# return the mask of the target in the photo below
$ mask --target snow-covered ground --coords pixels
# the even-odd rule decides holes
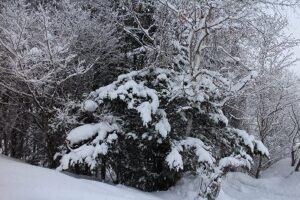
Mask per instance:
[[[245,174],[239,173],[233,173],[229,174],[224,182],[220,196],[218,200],[300,200],[300,172],[294,172],[294,169],[290,167],[290,159],[283,159],[272,166],[267,170],[262,173],[262,177],[259,179],[254,179]]]
[[[77,179],[53,170],[33,166],[10,159],[0,155],[0,199],[3,200],[160,200],[160,199],[151,194],[150,194],[126,187],[113,186],[99,182],[82,179]]]
[[[56,171],[48,169],[32,166],[0,155],[0,199],[3,200],[92,200],[193,200],[197,192],[197,180],[188,177],[180,181],[178,185],[165,192],[159,192],[149,193],[143,192],[124,186],[114,186],[99,182],[71,177]],[[300,173],[294,173],[292,168],[289,167],[289,159],[283,159],[262,174],[262,178],[257,180],[252,178],[247,175],[240,173],[230,173],[225,180],[218,200],[300,200]]]

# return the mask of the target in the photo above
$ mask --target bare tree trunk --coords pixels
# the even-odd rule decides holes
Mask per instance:
[[[19,139],[18,137],[19,143],[17,148],[18,158],[23,158],[24,150],[23,152],[24,143],[24,139],[23,135],[19,135]]]
[[[293,151],[295,150],[291,151],[291,165],[292,167],[295,166],[296,162],[295,151]]]
[[[262,165],[262,155],[259,155],[259,160],[256,172],[255,177],[256,178],[258,179],[260,177],[260,173]]]
[[[16,151],[17,141],[17,137],[16,133],[12,131],[10,134],[10,146],[9,144],[10,148],[9,146],[10,152],[10,156],[16,158]]]
[[[55,163],[53,157],[54,159],[55,151],[55,147],[52,140],[54,139],[48,135],[46,139],[46,143],[47,157],[48,158],[49,166],[47,167],[51,168],[55,168]]]
[[[4,155],[8,155],[8,144],[7,135],[8,134],[4,133],[4,138],[3,136],[4,144],[4,152],[3,150],[4,154]]]
[[[192,115],[190,119],[188,119],[186,130],[186,136],[190,136],[192,130],[193,122],[193,118]]]
[[[295,168],[295,172],[296,170],[298,172],[300,168],[300,159],[299,159],[297,164]]]
[[[104,157],[102,157],[101,170],[101,180],[103,180],[104,182],[106,175],[106,158]]]

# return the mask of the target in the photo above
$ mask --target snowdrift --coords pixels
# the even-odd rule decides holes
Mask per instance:
[[[112,186],[104,183],[88,180],[74,178],[53,170],[43,168],[29,165],[0,155],[0,199],[3,200],[159,200],[159,198],[151,194],[143,192],[133,189],[121,186]]]
[[[181,180],[176,186],[172,187],[169,191],[161,192],[148,193],[120,185],[115,186],[95,181],[71,177],[57,171],[29,165],[13,159],[0,155],[0,199],[3,200],[195,200],[199,183],[198,179],[194,177],[187,177]],[[218,200],[300,200],[300,173],[296,173],[289,165],[291,159],[285,159],[280,161],[263,173],[261,179],[255,179],[243,173],[230,173],[223,182],[221,191]]]
[[[230,173],[225,180],[222,187],[221,193],[218,200],[300,200],[300,172],[294,172],[294,168],[290,167],[290,159],[283,159],[272,166],[267,170],[263,172],[260,179],[255,179],[245,174],[241,173]]]

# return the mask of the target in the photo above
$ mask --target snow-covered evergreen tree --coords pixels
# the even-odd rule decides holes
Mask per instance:
[[[60,169],[82,166],[96,171],[102,168],[101,174],[105,175],[104,168],[109,169],[115,176],[116,181],[147,190],[165,189],[174,184],[183,172],[192,172],[197,174],[204,180],[198,195],[208,198],[214,198],[218,192],[220,178],[233,168],[242,167],[250,168],[253,154],[268,155],[268,151],[261,141],[257,140],[244,131],[230,126],[227,119],[222,110],[225,102],[241,90],[256,74],[254,70],[243,63],[246,50],[241,50],[246,39],[243,35],[248,29],[244,27],[245,22],[252,18],[259,2],[248,3],[231,1],[213,1],[203,2],[175,1],[171,3],[163,0],[151,11],[151,1],[131,6],[125,3],[122,8],[131,15],[135,23],[131,26],[123,28],[141,45],[138,49],[146,52],[148,66],[143,69],[120,75],[116,81],[98,89],[91,93],[83,104],[83,111],[92,113],[92,123],[85,124],[71,131],[67,137],[68,149],[62,157]],[[146,22],[136,13],[147,10],[152,12],[152,23]],[[225,42],[222,37],[225,33],[229,36]],[[163,15],[167,16],[163,20],[159,17]],[[154,32],[151,27],[156,27]],[[248,12],[250,16],[244,14]]]
[[[68,152],[62,157],[60,169],[64,169],[81,164],[87,166],[92,170],[98,169],[105,165],[116,174],[117,181],[147,190],[165,189],[174,183],[183,171],[192,172],[207,176],[207,184],[214,184],[230,167],[250,167],[252,161],[251,156],[255,153],[260,153],[268,156],[268,152],[262,143],[243,131],[228,126],[228,122],[219,105],[224,97],[221,92],[216,92],[216,87],[209,77],[195,80],[190,79],[186,74],[182,74],[173,70],[158,68],[148,68],[119,76],[118,80],[91,93],[88,99],[83,104],[83,111],[95,113],[93,123],[82,125],[72,130],[67,136],[68,146]],[[198,88],[192,88],[195,84]]]
[[[287,22],[284,16],[278,14],[276,8],[298,4],[298,0],[254,0],[250,1],[230,0],[115,0],[100,0],[84,1],[80,0],[38,1],[23,0],[9,1],[0,1],[0,153],[23,159],[30,163],[72,171],[79,174],[92,175],[148,191],[168,189],[186,174],[198,176],[198,199],[215,199],[219,191],[221,178],[230,171],[241,167],[249,169],[253,163],[253,157],[256,153],[260,160],[269,154],[264,142],[274,157],[279,155],[281,144],[289,140],[289,148],[294,155],[294,163],[299,167],[297,153],[299,149],[298,116],[294,110],[288,110],[298,97],[292,94],[296,90],[293,85],[294,81],[284,69],[295,62],[290,50],[299,42],[283,34]],[[260,161],[258,166],[266,164]]]

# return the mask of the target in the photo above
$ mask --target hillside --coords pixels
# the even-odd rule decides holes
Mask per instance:
[[[120,185],[114,186],[107,184],[90,180],[74,178],[57,171],[29,165],[13,159],[4,156],[0,156],[0,188],[1,200],[87,200],[183,200],[193,200],[197,192],[198,179],[188,178],[188,177],[180,181],[177,186],[173,187],[169,191],[161,192],[148,193]],[[298,200],[300,196],[300,173],[294,173],[292,168],[289,167],[289,159],[283,159],[262,174],[262,178],[257,180],[245,174],[239,173],[230,173],[225,180],[218,200]]]
[[[78,179],[68,176],[56,171],[39,167],[32,166],[24,163],[13,160],[3,156],[0,156],[0,199],[3,200],[74,200],[142,200],[140,199],[148,200],[159,200],[159,199],[150,194],[145,193],[132,189],[113,186],[99,182],[82,179]]]
[[[233,173],[229,174],[224,182],[222,190],[220,195],[219,200],[280,200],[300,200],[300,173],[294,172],[293,168],[290,167],[290,159],[283,159],[272,166],[261,175],[263,176],[259,179],[254,179],[245,174],[239,173]]]

